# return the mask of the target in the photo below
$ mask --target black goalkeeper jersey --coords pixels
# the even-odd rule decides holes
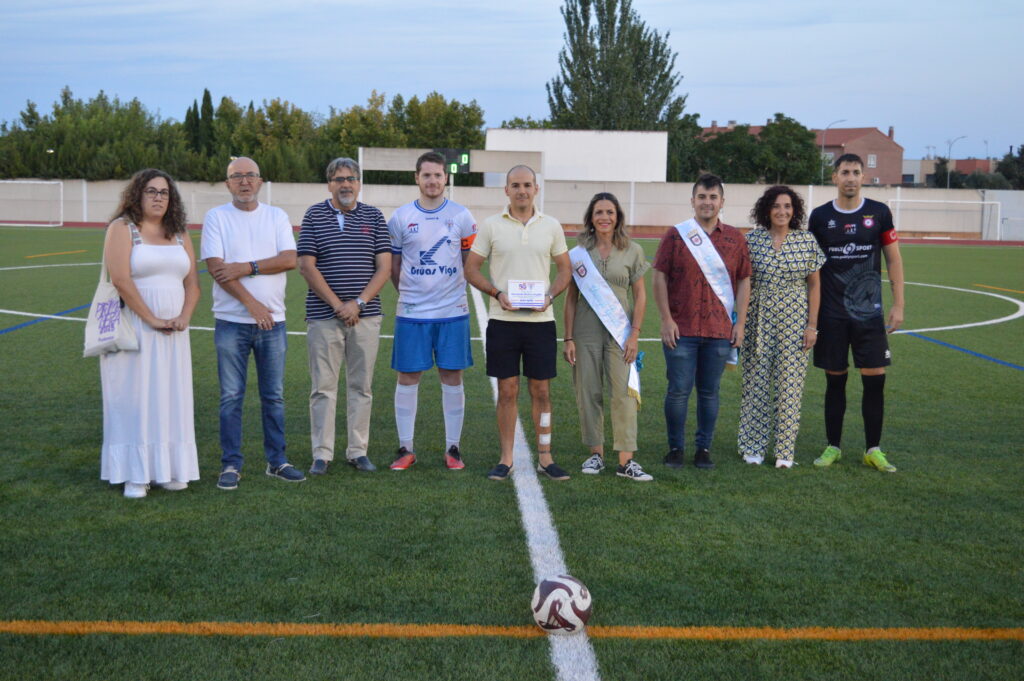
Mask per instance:
[[[884,203],[864,198],[859,207],[849,212],[840,211],[832,201],[813,210],[809,219],[809,230],[814,236],[828,259],[821,271],[821,302],[819,316],[824,317],[866,321],[882,316],[881,271],[881,256],[882,246],[898,241],[890,210]]]

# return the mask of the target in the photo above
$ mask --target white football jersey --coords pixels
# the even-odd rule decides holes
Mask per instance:
[[[409,319],[438,320],[457,319],[469,314],[462,258],[463,251],[468,251],[476,234],[476,222],[467,208],[446,199],[442,205],[433,210],[423,210],[417,201],[402,206],[394,212],[388,223],[393,254],[402,256],[399,284],[399,298],[396,317]]]

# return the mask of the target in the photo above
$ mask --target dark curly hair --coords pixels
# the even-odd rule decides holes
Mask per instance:
[[[121,217],[140,226],[144,216],[142,206],[143,192],[149,182],[155,178],[162,177],[167,181],[169,192],[167,210],[163,217],[162,222],[165,237],[170,240],[174,235],[185,233],[187,226],[186,217],[183,204],[175,182],[172,177],[162,170],[149,168],[141,170],[134,174],[122,193],[119,205],[113,216],[111,222]]]
[[[785,185],[776,185],[767,189],[755,204],[750,214],[751,221],[763,229],[771,229],[771,209],[777,198],[782,195],[789,195],[793,208],[793,214],[789,224],[789,229],[798,230],[802,228],[805,216],[805,208],[803,200],[797,192]]]
[[[578,243],[585,248],[591,248],[597,243],[595,226],[593,222],[593,212],[596,205],[599,201],[605,200],[612,203],[616,212],[616,221],[612,237],[613,246],[618,249],[623,250],[628,247],[630,240],[625,223],[625,216],[618,200],[613,194],[606,192],[598,192],[591,200],[584,215],[583,228],[577,239]]]

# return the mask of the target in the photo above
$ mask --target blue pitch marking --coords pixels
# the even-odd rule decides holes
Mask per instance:
[[[38,323],[51,320],[45,318],[38,318],[3,329],[0,329],[0,335],[15,331]],[[55,316],[60,316],[80,310],[90,308],[91,303],[55,313]]]
[[[913,332],[906,332],[905,335],[912,336],[936,344],[968,354],[975,357],[989,361],[1018,370],[1024,371],[1024,366],[1017,365],[1006,361],[995,358],[979,353],[954,345]]]

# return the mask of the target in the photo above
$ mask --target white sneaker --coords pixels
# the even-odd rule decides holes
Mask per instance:
[[[653,480],[653,476],[644,472],[639,464],[631,459],[624,465],[618,465],[616,472],[616,476],[627,478],[636,481],[642,481],[644,482]]]
[[[788,469],[791,468],[795,465],[795,461],[791,460],[777,459],[775,463],[775,468],[784,468]]]
[[[148,486],[147,484],[142,484],[127,482],[124,485],[124,496],[127,498],[143,498],[147,496]]]
[[[187,489],[189,483],[182,481],[171,481],[164,483],[157,483],[158,486],[165,490],[170,491],[179,491]]]
[[[603,459],[601,455],[595,453],[583,463],[581,471],[585,474],[599,474],[605,467]]]
[[[763,456],[757,455],[747,454],[743,454],[742,458],[746,463],[754,465],[761,465],[763,462]]]

